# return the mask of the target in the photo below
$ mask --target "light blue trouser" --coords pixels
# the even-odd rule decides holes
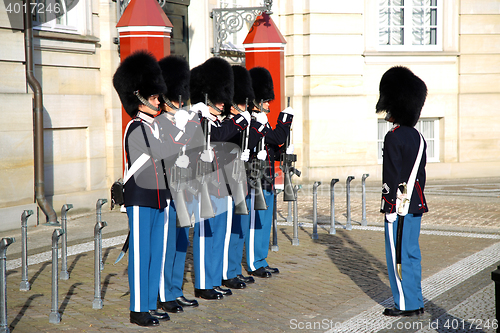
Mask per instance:
[[[266,210],[254,210],[254,203],[255,191],[251,189],[247,202],[249,209],[249,215],[241,215],[240,217],[242,228],[248,226],[248,232],[246,232],[245,239],[248,270],[253,271],[268,266],[266,259],[268,254],[273,215],[274,197],[273,193],[265,190],[263,192],[268,209]]]
[[[396,272],[396,241],[397,227],[401,218],[399,215],[396,221],[392,223],[385,221],[385,238],[386,258],[390,283],[396,309],[405,311],[414,310],[424,307],[421,284],[421,254],[419,246],[419,237],[421,221],[421,215],[407,214],[404,218],[401,253],[402,275],[402,280],[399,279]]]
[[[225,280],[231,279],[235,277],[239,274],[241,274],[241,264],[244,240],[244,234],[241,225],[241,215],[234,214],[234,202],[230,196],[231,200],[230,204],[231,208],[228,212],[228,217],[225,236],[224,243],[224,259],[223,264],[222,279]]]
[[[139,312],[145,312],[157,309],[157,300],[159,288],[163,243],[163,236],[165,220],[165,210],[139,206],[130,206],[126,207],[129,223],[130,237],[129,244],[128,275],[130,294],[130,311]]]
[[[183,296],[182,288],[183,282],[186,254],[189,243],[188,236],[189,228],[176,228],[176,215],[175,202],[171,201],[169,206],[168,215],[164,229],[164,237],[162,275],[160,281],[160,287],[159,291],[160,301],[163,302],[173,301],[178,297]]]
[[[228,197],[219,198],[210,196],[215,215],[215,217],[207,219],[200,218],[196,220],[193,239],[193,261],[195,272],[195,289],[211,289],[215,286],[220,286],[222,281],[224,242],[227,220]]]
[[[177,237],[176,242],[176,250],[175,254],[173,270],[172,275],[172,293],[174,298],[183,296],[183,292],[182,288],[184,279],[185,266],[185,262],[187,250],[189,246],[189,227],[177,227],[176,230]]]

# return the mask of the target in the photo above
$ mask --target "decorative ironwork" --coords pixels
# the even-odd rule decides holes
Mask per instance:
[[[123,13],[130,2],[132,0],[112,0],[117,2],[117,22],[119,21]],[[157,0],[157,1],[162,8],[163,8],[166,2],[166,0]]]
[[[243,51],[239,50],[230,43],[224,44],[230,34],[238,32],[243,29],[245,22],[250,24],[254,22],[257,16],[264,12],[271,14],[272,0],[264,0],[264,5],[260,7],[219,8],[213,9],[209,16],[213,19],[213,28],[214,46],[211,52],[216,56],[222,56],[230,58],[234,62],[240,62],[244,59],[245,55]],[[118,22],[130,1],[131,0],[113,0],[117,2],[117,20]],[[157,0],[162,9],[167,0]]]
[[[216,56],[224,55],[233,58],[239,58],[243,57],[242,52],[234,49],[224,49],[222,46],[230,34],[238,32],[242,29],[245,23],[253,23],[258,15],[264,12],[271,14],[272,0],[264,0],[264,7],[250,7],[228,8],[217,8],[212,10],[210,16],[213,20],[213,32],[214,46],[211,52]]]

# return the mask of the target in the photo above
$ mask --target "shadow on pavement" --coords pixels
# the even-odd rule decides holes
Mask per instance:
[[[38,277],[45,269],[48,265],[52,265],[52,262],[45,262],[40,268],[32,277],[29,282],[29,285],[32,286],[33,286],[34,280],[35,282]]]
[[[15,318],[10,325],[10,331],[14,331],[15,328],[18,323],[19,323],[30,306],[33,300],[38,297],[45,296],[42,294],[35,294],[31,296],[30,296],[25,303]]]
[[[75,289],[79,286],[83,284],[84,283],[79,282],[72,284],[68,291],[64,299],[59,308],[59,313],[61,314],[61,318],[62,317],[67,306],[72,296],[76,294],[75,291]]]

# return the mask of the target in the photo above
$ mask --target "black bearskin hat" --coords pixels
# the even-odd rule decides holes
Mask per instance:
[[[251,76],[253,89],[255,94],[255,101],[259,104],[261,100],[266,101],[272,101],[275,97],[274,93],[274,89],[272,77],[270,73],[266,68],[262,67],[255,67],[249,70]]]
[[[385,111],[392,116],[396,124],[407,126],[414,127],[418,121],[423,106],[427,95],[427,88],[424,82],[406,67],[399,66],[395,66],[385,72],[381,79],[379,88],[380,96],[376,106],[376,113]]]
[[[245,67],[238,65],[233,65],[232,67],[234,78],[234,91],[233,102],[238,105],[245,105],[248,98],[248,103],[251,103],[255,98],[254,91],[252,85],[252,79],[248,71]]]
[[[192,69],[190,82],[191,104],[195,104],[199,102],[205,102],[205,94],[208,94],[209,101],[215,104],[220,103],[229,103],[232,101],[234,92],[234,82],[233,73],[231,69],[231,65],[224,59],[214,57],[209,59],[202,64]]]
[[[141,103],[134,92],[138,91],[139,94],[147,100],[149,96],[167,92],[167,88],[161,75],[161,71],[157,61],[152,54],[145,51],[139,51],[125,58],[116,71],[113,77],[113,84],[118,94],[125,111],[133,118],[138,113],[138,108]]]
[[[171,55],[162,59],[158,62],[161,69],[164,80],[167,87],[167,93],[164,95],[171,101],[178,101],[180,95],[185,103],[190,99],[190,92],[189,88],[190,80],[190,71],[188,63],[184,58]]]

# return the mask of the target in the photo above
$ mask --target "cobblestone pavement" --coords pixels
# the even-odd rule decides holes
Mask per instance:
[[[301,331],[392,332],[495,332],[494,294],[491,273],[500,262],[496,255],[500,240],[500,179],[475,179],[450,182],[429,182],[426,192],[430,213],[423,215],[421,241],[424,297],[427,297],[425,314],[417,318],[389,320],[380,314],[382,306],[390,303],[391,294],[386,271],[382,217],[379,211],[380,185],[368,182],[366,186],[366,216],[368,227],[362,227],[361,182],[355,179],[351,184],[351,215],[353,230],[346,230],[346,194],[340,182],[335,187],[335,206],[336,234],[329,235],[330,211],[330,184],[321,185],[318,189],[318,239],[312,240],[312,186],[305,186],[299,191],[298,208],[299,215],[298,246],[292,246],[293,228],[286,220],[289,206],[278,196],[279,223],[277,236],[279,251],[269,251],[269,264],[280,268],[281,273],[269,279],[260,279],[243,290],[233,290],[233,295],[218,301],[199,300],[200,307],[171,315],[171,320],[155,328],[142,328],[129,323],[127,265],[127,258],[114,265],[127,231],[126,215],[103,206],[102,219],[109,223],[103,230],[103,253],[104,267],[101,278],[103,309],[93,309],[94,291],[94,270],[93,231],[96,216],[73,217],[68,211],[68,243],[73,251],[68,256],[69,280],[59,280],[57,307],[62,322],[55,324],[49,323],[51,308],[51,276],[52,266],[50,258],[52,228],[42,225],[28,228],[28,279],[32,290],[19,291],[23,273],[20,266],[21,240],[19,229],[0,233],[0,237],[16,237],[16,242],[7,248],[7,323],[11,332],[159,332],[163,331],[194,332],[285,332]],[[192,256],[188,253],[184,290],[188,298],[193,296]],[[350,326],[355,319],[359,322]]]

